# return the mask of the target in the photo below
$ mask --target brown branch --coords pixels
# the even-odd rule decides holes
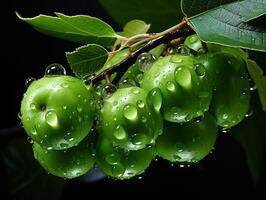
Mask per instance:
[[[126,58],[120,62],[109,68],[97,75],[92,79],[92,83],[94,84],[104,79],[106,75],[107,74],[111,75],[112,74],[116,72],[117,72],[117,74],[113,81],[114,84],[118,83],[120,79],[131,65],[135,63],[136,58],[142,53],[146,52],[154,48],[159,45],[164,43],[168,43],[172,40],[181,37],[185,37],[194,33],[192,29],[188,24],[187,26],[187,21],[184,20],[178,25],[176,30],[166,33],[166,34],[154,39],[149,41],[141,47],[138,49],[134,51]]]

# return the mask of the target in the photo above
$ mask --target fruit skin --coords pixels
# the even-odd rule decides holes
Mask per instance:
[[[156,151],[154,146],[134,151],[128,151],[118,147],[114,147],[108,139],[104,137],[100,137],[97,143],[96,154],[96,165],[105,173],[109,176],[119,179],[123,180],[124,179],[128,179],[143,173],[150,164],[154,156]]]
[[[216,122],[213,116],[207,112],[206,112],[202,121],[198,122],[195,120],[182,124],[169,122],[164,121],[164,133],[156,139],[156,146],[158,154],[161,157],[172,162],[195,162],[200,160],[207,156],[213,147],[215,143],[217,136],[218,129],[217,128]]]
[[[196,117],[203,115],[203,113],[209,109],[209,105],[211,100],[212,92],[212,85],[210,82],[209,75],[206,71],[205,68],[198,60],[191,56],[187,56],[183,55],[175,54],[158,59],[153,65],[149,71],[145,73],[140,87],[148,91],[154,88],[158,87],[161,91],[163,98],[162,112],[165,120],[172,122],[186,122]]]
[[[210,110],[216,118],[218,125],[225,128],[229,128],[236,125],[241,122],[244,118],[249,109],[250,99],[250,93],[248,80],[246,70],[246,65],[243,59],[236,54],[227,53],[223,52],[216,52],[211,56],[207,57],[209,58],[204,64],[208,70],[212,73],[215,78],[215,89],[213,93],[212,101],[210,106]]]
[[[55,149],[59,150],[69,148],[77,144],[87,136],[92,126],[94,111],[95,110],[94,105],[92,92],[90,88],[86,88],[82,81],[76,78],[69,76],[47,76],[31,83],[24,95],[21,105],[21,113],[22,115],[21,119],[25,130],[30,137],[44,148],[51,149]]]
[[[48,172],[54,175],[59,177],[71,179],[71,178],[75,178],[84,174],[93,167],[95,161],[95,157],[93,156],[95,149],[94,151],[95,134],[91,131],[88,136],[77,145],[66,150],[46,150],[41,147],[38,143],[34,143],[33,148],[35,159],[37,159],[41,166]]]
[[[104,107],[100,110],[99,115],[99,125],[98,129],[100,134],[104,136],[114,143],[122,148],[130,150],[136,150],[141,149],[154,142],[158,135],[162,133],[163,123],[162,118],[160,114],[160,98],[159,94],[155,92],[155,95],[149,94],[144,90],[140,88],[136,87],[129,87],[127,88],[121,88],[116,91],[112,96],[104,100]],[[158,104],[154,104],[154,101],[153,97],[158,98],[156,102]]]

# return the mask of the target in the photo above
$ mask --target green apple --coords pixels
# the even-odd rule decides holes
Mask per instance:
[[[148,93],[144,90],[138,87],[129,87],[127,88],[121,88],[116,91],[111,97],[104,99],[104,104],[103,108],[99,111],[99,125],[98,129],[100,134],[101,134],[117,145],[123,148],[130,150],[136,150],[144,148],[148,145],[152,144],[158,135],[162,133],[163,123],[162,118],[160,114],[161,100],[161,94],[156,90],[152,91]]]
[[[182,124],[178,123],[174,123],[165,121],[164,126],[164,132],[156,141],[156,148],[159,156],[171,162],[195,162],[200,160],[204,158],[210,152],[214,145],[216,141],[218,129],[214,118],[210,113],[206,112],[203,119],[201,121],[193,120],[189,122]]]
[[[88,170],[92,168],[95,161],[94,154],[94,146],[95,134],[91,132],[88,137],[83,140],[76,146],[70,148],[66,150],[46,150],[41,147],[38,143],[34,143],[33,148],[35,158],[40,164],[47,172],[59,177],[68,178],[74,178],[85,174]]]
[[[133,151],[128,151],[119,147],[113,146],[111,141],[104,137],[100,137],[97,143],[96,152],[96,163],[99,168],[105,173],[110,176],[119,179],[128,179],[141,174],[147,169],[151,162],[155,154],[155,147],[153,146],[139,150]]]
[[[92,127],[95,105],[94,106],[93,95],[91,89],[86,87],[81,80],[70,76],[46,76],[31,83],[26,92],[21,104],[21,119],[25,130],[32,139],[44,148],[49,150],[53,149],[60,150],[69,148],[77,144],[86,137]]]

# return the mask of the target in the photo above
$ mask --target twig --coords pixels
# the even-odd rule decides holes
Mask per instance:
[[[171,28],[169,32],[164,31],[164,36],[162,33],[154,36],[159,37],[151,40],[146,43],[141,47],[134,51],[126,58],[120,62],[109,68],[103,71],[92,79],[92,83],[94,84],[104,79],[106,74],[112,74],[116,72],[117,72],[117,74],[113,81],[114,84],[118,83],[120,79],[131,65],[135,62],[136,58],[142,53],[146,52],[152,49],[161,44],[170,42],[172,40],[181,37],[185,37],[194,33],[194,32],[190,26],[189,25],[188,26],[186,21],[182,21],[179,25],[175,26],[175,29]]]

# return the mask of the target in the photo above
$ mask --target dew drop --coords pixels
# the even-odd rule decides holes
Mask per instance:
[[[36,128],[34,126],[31,131],[32,136],[33,135],[37,135],[38,134]]]
[[[133,105],[128,105],[130,104],[126,105],[125,105],[123,113],[124,117],[130,120],[134,120],[137,119],[138,112],[135,106]]]
[[[33,144],[33,141],[31,137],[27,137],[28,142],[32,144]]]
[[[63,106],[63,109],[66,110],[67,108],[67,106]]]
[[[65,82],[61,84],[61,87],[65,88],[69,88],[69,87],[68,83]]]
[[[114,133],[113,133],[115,138],[119,140],[121,140],[125,139],[127,135],[124,129],[121,125],[117,125],[115,128]]]
[[[174,55],[170,58],[170,62],[175,63],[182,63],[183,61],[183,60],[180,56],[176,55]]]
[[[56,63],[52,63],[54,64],[50,64],[49,67],[48,65],[45,71],[45,76],[60,75],[66,75],[66,71],[64,67],[60,64]]]
[[[159,160],[158,157],[154,157],[153,161],[154,160],[156,162]]]
[[[56,127],[58,124],[58,119],[56,113],[53,111],[48,111],[45,116],[45,119],[48,124],[53,127]]]
[[[139,94],[140,92],[140,90],[139,89],[134,87],[135,88],[132,88],[131,92],[134,94]]]
[[[20,111],[18,114],[18,118],[21,119],[22,117],[22,115]]]
[[[141,73],[140,73],[136,75],[135,78],[136,82],[140,84],[143,78],[143,74]]]
[[[61,144],[60,142],[60,147],[63,148],[67,148],[69,145],[66,143],[62,142]]]
[[[240,93],[243,95],[246,95],[247,94],[247,90],[246,89],[242,89],[244,90]]]
[[[250,91],[256,90],[257,88],[254,81],[253,82],[252,78],[249,78],[248,81],[250,89]]]
[[[115,153],[111,153],[109,154],[105,157],[105,161],[111,165],[113,165],[118,164],[121,160],[121,156],[119,154]]]
[[[86,76],[85,76],[81,79],[83,79],[83,83],[86,85],[90,85],[92,82],[92,80],[95,76],[95,74],[91,74]]]
[[[144,116],[141,117],[141,122],[144,123],[148,122],[147,121],[147,118]]]
[[[249,117],[253,115],[253,108],[251,106],[248,111],[245,115],[245,117]]]
[[[178,84],[185,88],[190,88],[192,83],[191,84],[192,80],[190,70],[183,66],[181,66],[179,67],[175,70],[175,79]]]
[[[173,155],[174,160],[177,161],[181,160],[182,159],[178,154],[174,154],[176,155]]]
[[[190,43],[194,43],[198,41],[198,36],[197,35],[193,35],[189,37],[189,41]]]
[[[136,84],[134,80],[132,79],[126,78],[122,80],[119,82],[119,88],[125,88],[132,87],[136,86]]]
[[[145,104],[143,100],[138,100],[137,102],[137,106],[140,108],[144,108]]]
[[[53,147],[47,147],[46,149],[49,151],[53,149]]]
[[[131,139],[131,142],[135,145],[142,145],[147,143],[148,139],[146,135],[147,134],[141,133],[136,133],[138,134],[134,134]]]
[[[144,72],[148,71],[151,67],[153,63],[156,59],[152,54],[148,53],[143,53],[139,55],[137,59],[135,64],[138,69],[142,72]]]
[[[148,97],[147,99],[150,104],[154,106],[152,107],[156,108],[154,109],[159,112],[162,105],[162,97],[161,92],[159,88],[155,88],[153,89],[149,92]]]
[[[206,70],[203,64],[199,63],[198,63],[194,65],[195,67],[195,71],[198,76],[204,76],[206,74]]]
[[[168,81],[167,84],[167,89],[172,92],[175,91],[175,86],[173,82],[172,81]]]
[[[172,54],[173,52],[173,48],[169,47],[168,49],[167,47],[167,52],[168,54]]]
[[[226,113],[225,112],[222,116],[223,119],[228,119],[228,114]]]
[[[198,123],[203,121],[204,117],[205,116],[200,116],[195,118],[194,117],[194,121]]]
[[[79,113],[82,112],[83,108],[79,106],[78,105],[77,110]]]
[[[230,128],[223,128],[220,130],[224,133],[228,133],[230,130]]]
[[[26,79],[25,84],[26,87],[29,87],[31,83],[35,81],[36,79],[32,77],[30,77]]]
[[[183,44],[181,44],[176,48],[174,48],[174,53],[175,53],[183,55],[190,55],[190,49]]]
[[[124,166],[120,163],[113,165],[112,170],[113,177],[114,176],[121,177],[124,173],[125,170]]]
[[[110,83],[109,83],[105,85],[104,85],[102,89],[101,94],[103,98],[108,98],[112,96],[112,95],[116,90],[116,86]]]
[[[30,109],[32,110],[36,110],[36,105],[33,103],[30,104]]]

